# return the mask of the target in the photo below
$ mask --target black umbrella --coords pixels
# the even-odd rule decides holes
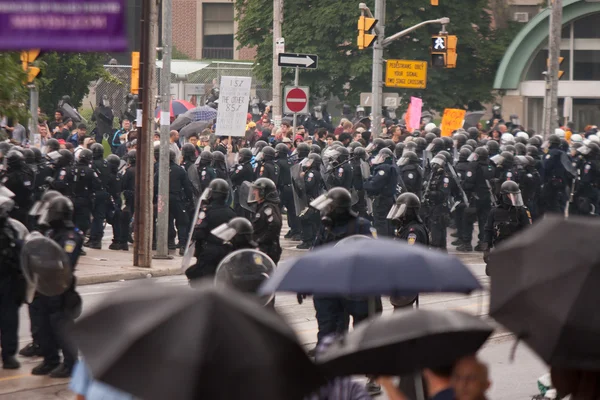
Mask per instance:
[[[300,399],[324,383],[318,369],[306,356],[293,331],[277,314],[262,307],[240,293],[206,284],[198,290],[161,287],[155,284],[138,285],[116,294],[92,313],[82,318],[76,325],[75,338],[94,377],[115,387],[147,400],[182,399]]]
[[[180,134],[186,137],[188,139],[190,135],[195,134],[199,134],[207,128],[211,126],[211,122],[201,121],[194,121],[196,122],[192,122],[188,125],[181,129]]]
[[[179,131],[186,126],[192,122],[191,118],[182,114],[177,117],[170,126],[170,130],[175,130]]]
[[[403,311],[397,311],[390,315],[372,319],[359,325],[351,332],[340,338],[333,344],[316,360],[329,375],[342,376],[358,374],[392,376],[411,373],[424,368],[433,368],[451,365],[458,359],[464,356],[476,353],[493,331],[492,327],[477,317],[457,311],[446,310],[442,311],[414,309]]]
[[[600,220],[580,217],[564,218],[560,216],[548,216],[526,230],[503,243],[490,255],[491,290],[490,315],[523,340],[549,365],[567,368],[600,369],[600,316],[596,308],[600,301],[600,251],[597,244],[600,233]]]

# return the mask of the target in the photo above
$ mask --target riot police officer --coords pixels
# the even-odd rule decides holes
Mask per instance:
[[[403,189],[403,193],[408,192],[416,194],[420,198],[422,192],[423,178],[423,171],[421,167],[421,162],[418,157],[417,154],[411,151],[405,151],[399,159],[397,163],[399,167],[399,175],[404,186]]]
[[[298,144],[296,149],[295,152],[297,157],[296,158],[296,163],[300,162],[308,156],[310,152],[310,147],[309,145],[303,142]]]
[[[334,153],[332,165],[333,169],[328,171],[330,187],[342,187],[351,192],[352,187],[353,175],[352,165],[348,162],[350,154],[348,150],[344,147],[338,147]]]
[[[504,151],[500,154],[495,156],[490,159],[495,165],[495,176],[493,180],[492,178],[493,188],[497,198],[499,197],[500,191],[501,186],[505,181],[510,180],[516,181],[517,177],[517,172],[514,168],[514,155],[507,151]]]
[[[0,316],[0,339],[2,360],[4,369],[18,369],[20,364],[15,357],[18,347],[19,308],[25,297],[25,282],[20,263],[20,255],[21,243],[28,230],[21,223],[8,217],[15,204],[13,200],[4,196],[0,196]]]
[[[183,169],[187,172],[189,168],[193,166],[197,158],[196,152],[197,148],[191,143],[185,143],[182,147],[181,151],[182,153],[182,164]]]
[[[36,147],[31,148],[34,154],[34,159],[36,167],[35,181],[34,186],[34,200],[38,201],[46,190],[48,186],[48,184],[45,179],[54,175],[54,171],[51,164],[43,157],[41,151]]]
[[[378,235],[383,236],[393,236],[387,216],[394,202],[394,196],[396,191],[397,179],[397,173],[393,161],[393,154],[389,149],[385,148],[380,150],[376,158],[373,159],[372,163],[374,167],[372,176],[363,185],[367,195],[374,197],[373,206],[373,215],[374,225]]]
[[[46,296],[38,293],[35,299],[36,318],[40,318],[40,330],[39,334],[41,350],[44,357],[43,362],[32,369],[31,374],[36,375],[48,375],[54,378],[66,378],[70,376],[78,355],[76,348],[65,334],[65,330],[74,325],[74,320],[81,311],[81,299],[75,290],[75,280],[72,285],[64,294],[56,296]],[[64,250],[70,261],[70,268],[74,271],[82,250],[84,234],[73,224],[74,208],[73,204],[67,197],[59,196],[50,201],[47,212],[39,218],[39,224],[50,227],[45,235],[53,240]],[[62,350],[64,362],[60,363],[59,349]]]
[[[122,205],[121,192],[122,194],[121,177],[119,170],[121,166],[121,161],[118,156],[111,154],[106,159],[108,167],[109,182],[107,188],[109,194],[107,215],[106,220],[112,226],[113,232],[113,239],[111,245],[109,245],[109,250],[128,250],[127,238],[127,234],[123,235],[121,221]]]
[[[564,212],[564,206],[566,203],[566,189],[568,182],[568,174],[563,163],[564,152],[559,148],[561,143],[560,139],[557,135],[553,134],[548,139],[549,146],[547,154],[543,158],[543,171],[542,175],[544,184],[543,185],[541,201],[542,205],[542,213],[560,213]]]
[[[135,181],[136,179],[135,168],[137,157],[136,150],[130,150],[127,155],[128,168],[125,171],[121,180],[121,187],[126,206],[122,209],[120,222],[121,224],[120,231],[121,237],[119,241],[124,248],[127,242],[133,243],[133,241],[130,230],[130,223],[135,211]]]
[[[72,179],[73,175],[72,168],[72,164],[74,160],[73,153],[65,149],[58,150],[58,156],[54,162],[55,168],[54,177],[48,177],[46,180],[52,189],[57,191],[66,196],[70,196],[72,188]]]
[[[282,206],[286,208],[287,212],[288,224],[290,229],[283,238],[289,239],[300,233],[299,221],[296,214],[292,185],[291,167],[292,163],[288,156],[289,150],[288,146],[284,143],[280,143],[276,145],[275,149],[277,156],[276,163],[279,170],[279,177],[277,187],[280,194],[281,202]]]
[[[321,176],[320,169],[322,162],[321,156],[315,153],[311,153],[303,162],[303,172],[300,177],[304,180],[304,194],[309,204],[320,195],[324,185]],[[319,226],[319,214],[312,207],[308,207],[303,215],[299,215],[302,227],[302,243],[295,248],[300,249],[307,249],[311,248]]]
[[[447,250],[446,235],[446,231],[449,218],[449,211],[447,203],[450,193],[450,179],[445,168],[447,161],[445,157],[438,155],[430,161],[431,173],[423,195],[423,203],[427,206],[423,211],[427,225],[431,235],[431,246],[443,250]]]
[[[98,143],[94,143],[91,147],[92,155],[93,159],[91,164],[94,171],[99,178],[100,184],[98,189],[95,194],[92,212],[93,221],[91,225],[90,238],[83,246],[95,249],[101,249],[101,243],[104,233],[104,223],[109,205],[110,196],[108,192],[108,188],[111,182],[112,177],[109,171],[108,162],[103,159],[104,153],[104,147]]]
[[[579,175],[579,179],[572,189],[573,197],[570,212],[581,215],[597,215],[599,198],[598,187],[600,183],[600,146],[592,141],[584,147],[580,147],[580,151],[584,157],[583,163],[580,169]]]
[[[100,180],[96,172],[90,167],[93,157],[92,151],[88,149],[82,149],[79,154],[79,158],[72,170],[72,181],[71,196],[74,207],[74,212],[73,219],[76,227],[83,232],[87,232],[90,226],[90,218],[93,201],[93,197],[95,193],[101,190],[101,185]]]
[[[356,190],[357,196],[357,202],[352,206],[352,210],[356,212],[361,218],[366,218],[368,214],[367,209],[366,194],[364,188],[364,180],[370,173],[367,162],[368,156],[364,148],[360,146],[354,148],[351,159],[353,175],[352,184],[353,189]]]
[[[199,185],[199,190],[201,194],[209,185],[212,180],[216,178],[216,173],[214,169],[211,165],[213,160],[213,154],[208,151],[202,151],[200,155],[199,160],[196,161],[197,165],[198,175],[200,180]]]
[[[461,202],[456,208],[454,215],[458,239],[450,244],[457,246],[463,245],[462,239],[465,235],[465,231],[469,222],[472,226],[471,214],[469,211],[474,208],[470,203],[468,209],[465,204]],[[455,168],[461,187],[464,189],[464,183],[469,171],[469,163],[468,159],[472,152],[472,151],[465,147],[460,149],[457,162]],[[465,190],[465,193],[471,204],[474,200],[471,191]]]
[[[219,263],[227,254],[227,249],[222,245],[222,241],[211,233],[212,230],[236,217],[235,213],[226,203],[227,198],[230,190],[229,184],[223,179],[216,178],[212,180],[203,193],[201,200],[202,201],[196,226],[194,227],[193,238],[195,242],[195,250],[196,264],[188,268],[185,273],[189,280],[193,280],[208,276],[213,276]]]
[[[269,146],[265,146],[259,154],[256,159],[257,163],[256,170],[256,179],[263,178],[269,179],[277,185],[278,185],[279,173],[279,166],[275,162],[276,153],[275,149]]]
[[[252,156],[251,150],[247,148],[243,148],[239,150],[238,157],[238,163],[230,172],[229,176],[233,187],[234,199],[234,210],[238,216],[243,216],[247,218],[251,218],[250,211],[243,208],[241,205],[239,197],[240,196],[239,189],[244,182],[252,182],[254,179],[254,171],[251,164]]]
[[[254,236],[260,250],[266,254],[277,264],[280,259],[282,251],[280,244],[280,236],[282,225],[282,218],[279,206],[280,201],[276,186],[274,182],[267,178],[258,178],[252,185],[252,189],[251,198],[249,198],[248,203],[257,203],[257,210],[252,221],[254,230]]]
[[[30,209],[33,205],[34,198],[33,196],[35,176],[30,167],[26,165],[23,155],[18,151],[14,150],[10,150],[5,158],[7,165],[6,175],[2,179],[2,184],[16,195],[14,197],[15,204],[10,213],[11,218],[15,219],[27,226],[28,224],[28,214]]]
[[[258,246],[254,239],[254,229],[252,223],[244,217],[236,217],[214,229],[211,233],[223,241],[225,245],[230,246],[229,251],[231,252],[243,249],[256,249]]]
[[[419,216],[421,204],[418,196],[413,193],[407,192],[398,196],[394,205],[390,211],[387,217],[392,222],[395,227],[395,238],[406,242],[410,245],[417,243],[425,246],[429,246],[429,233],[426,226]],[[391,296],[390,300],[395,309],[411,306],[417,301],[419,295],[411,296]]]
[[[216,178],[227,180],[229,179],[229,174],[227,168],[225,157],[224,153],[217,151],[212,152],[212,162],[211,166],[214,168]]]
[[[524,205],[520,190],[518,184],[513,181],[505,181],[501,187],[501,194],[500,203],[490,211],[485,228],[485,241],[488,247],[484,259],[487,263],[489,252],[501,242],[528,226],[532,223],[530,214]],[[486,267],[486,274],[489,274]]]

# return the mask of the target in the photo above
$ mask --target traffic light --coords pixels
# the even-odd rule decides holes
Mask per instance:
[[[373,44],[377,37],[378,36],[369,32],[375,27],[375,26],[378,21],[376,19],[363,16],[360,16],[358,22],[358,34],[357,43],[359,50],[362,50],[369,47]]]
[[[559,69],[558,76],[559,81],[564,74],[564,71],[560,70]],[[559,68],[560,66],[564,60],[564,57],[559,57]],[[547,66],[549,70],[550,59],[548,57],[547,62]]]
[[[40,72],[40,68],[35,66],[31,65],[37,58],[40,54],[40,49],[30,50],[21,52],[20,58],[22,63],[23,70],[27,73],[28,77],[27,78],[27,83],[32,83],[33,81]]]
[[[434,6],[438,6],[439,4],[438,0],[431,0],[431,5]]]
[[[431,47],[431,63],[432,67],[441,68],[456,68],[457,56],[457,43],[458,39],[457,36],[441,34],[432,36]]]
[[[139,86],[140,56],[140,52],[132,52],[131,60],[131,94],[139,94]]]

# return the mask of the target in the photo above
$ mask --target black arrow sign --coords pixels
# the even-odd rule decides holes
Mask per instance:
[[[305,54],[285,53],[280,53],[278,56],[278,65],[281,67],[287,67],[311,69],[316,69],[318,64],[318,55]]]

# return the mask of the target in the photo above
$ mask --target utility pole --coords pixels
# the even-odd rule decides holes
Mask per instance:
[[[161,100],[160,135],[159,177],[158,186],[156,242],[157,244],[157,251],[154,258],[161,259],[167,259],[171,258],[168,253],[168,229],[169,207],[169,178],[170,150],[169,146],[170,122],[170,108],[171,96],[170,92],[171,78],[172,36],[172,0],[162,0],[162,55],[161,86],[160,90]]]
[[[38,133],[38,115],[39,97],[39,93],[35,84],[34,83],[29,84],[30,94],[30,108],[31,120],[30,133],[31,137],[29,138],[31,143],[33,143],[33,135]]]
[[[134,226],[134,251],[133,262],[134,266],[150,268],[152,264],[151,248],[153,225],[153,164],[152,131],[154,122],[152,107],[156,89],[155,69],[158,18],[157,13],[157,5],[155,0],[144,0],[142,4],[142,18],[141,23],[142,33],[140,61],[140,81],[139,98],[141,103],[138,107],[137,118],[138,126],[136,176],[135,184],[136,188],[135,195]]]
[[[551,10],[549,26],[549,46],[548,72],[547,76],[548,82],[548,86],[546,103],[546,110],[544,122],[544,130],[543,134],[546,139],[558,126],[558,89],[560,60],[560,49],[562,25],[562,0],[550,0],[550,4]]]
[[[283,4],[284,0],[273,0],[273,46],[272,69],[273,73],[272,90],[272,104],[271,108],[273,119],[277,127],[278,127],[281,122],[282,117],[281,82],[281,67],[278,66],[278,55],[276,49],[276,43],[278,39],[282,37]]]
[[[386,0],[375,0],[375,18],[378,22],[377,38],[374,44],[373,49],[372,85],[372,115],[371,130],[373,138],[377,138],[381,133],[382,103],[383,79],[383,42],[385,38],[385,26]]]

